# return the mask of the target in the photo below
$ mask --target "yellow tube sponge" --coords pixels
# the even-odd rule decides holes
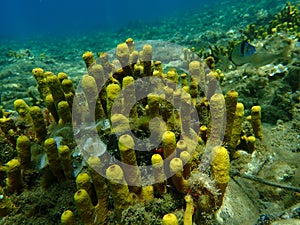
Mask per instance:
[[[170,162],[170,169],[171,173],[174,173],[173,177],[172,175],[172,180],[175,187],[180,193],[186,193],[187,189],[187,184],[188,186],[187,180],[184,179],[183,174],[183,164],[181,159],[179,158],[173,158]]]
[[[112,83],[114,84],[109,84],[106,88],[107,100],[106,98],[107,102],[107,110],[108,118],[110,118],[112,106],[113,106],[115,100],[118,96],[120,92],[120,86],[118,84]]]
[[[75,93],[75,92],[72,80],[70,79],[66,79],[68,78],[64,79],[63,79],[61,83],[62,84],[62,88],[65,93],[69,93],[70,92]]]
[[[107,75],[111,73],[114,68],[114,67],[108,60],[109,57],[107,52],[101,52],[99,56],[100,62],[103,67],[104,73],[105,74]]]
[[[212,149],[212,159],[211,164],[212,174],[212,178],[216,180],[218,188],[220,189],[221,193],[219,197],[219,201],[220,205],[221,205],[223,197],[225,193],[225,191],[230,179],[230,160],[229,155],[226,148],[225,148],[221,146],[217,146]]]
[[[127,45],[130,53],[132,53],[135,49],[134,42],[132,38],[127,38],[125,42]]]
[[[54,119],[57,124],[59,121],[59,117],[54,101],[52,94],[48,94],[45,98],[45,103],[48,110],[50,112]]]
[[[226,111],[226,127],[225,134],[223,142],[227,144],[230,140],[232,128],[233,125],[236,108],[236,106],[238,98],[238,92],[234,91],[235,90],[230,90],[226,95],[225,99]]]
[[[167,213],[169,214],[164,215],[162,220],[162,224],[165,225],[178,225],[178,220],[175,214],[171,213]]]
[[[59,125],[70,124],[72,123],[72,117],[68,102],[66,101],[61,101],[60,103],[59,101],[57,108],[58,108],[57,111],[60,118],[59,121]]]
[[[164,162],[160,154],[155,154],[151,156],[152,169],[155,181],[155,187],[159,194],[164,194],[167,192],[166,185],[166,179],[164,171]]]
[[[68,75],[67,74],[63,72],[59,72],[57,75],[58,78],[61,83],[62,83],[62,81],[68,78]]]
[[[234,154],[236,149],[237,144],[241,136],[243,119],[244,119],[244,106],[243,104],[238,102],[236,105],[236,108],[234,120],[232,128],[230,141],[229,144],[230,157],[233,157]]]
[[[137,112],[137,108],[135,104],[132,108],[132,103],[135,103],[136,101],[136,92],[134,82],[134,78],[131,76],[125,76],[122,81],[123,97],[123,101],[122,105],[124,106],[122,108],[124,115],[126,111],[127,116],[129,113],[129,118],[132,123],[136,125],[137,123],[138,116]]]
[[[96,81],[92,76],[88,75],[84,75],[82,78],[82,88],[85,94],[88,104],[91,115],[95,114],[95,120],[97,120],[105,118],[105,115],[103,107],[98,96],[99,95],[97,86]]]
[[[76,186],[77,190],[82,189],[86,190],[90,197],[91,199],[92,197],[92,189],[93,191],[92,186],[91,179],[88,173],[84,172],[82,172],[78,174],[76,178]]]
[[[104,70],[102,65],[95,63],[91,65],[88,69],[88,74],[94,78],[96,82],[97,86],[97,87],[99,90],[102,89],[102,84],[103,86],[105,82],[104,77]]]
[[[180,154],[180,159],[182,160],[183,166],[183,176],[186,180],[190,175],[191,169],[191,157],[190,153],[186,151],[182,151]]]
[[[64,101],[65,100],[65,96],[60,82],[56,75],[50,75],[48,76],[47,77],[47,84],[53,97],[56,108],[57,106],[57,105],[60,101]]]
[[[31,149],[31,143],[28,137],[24,135],[22,135],[17,138],[17,140],[16,147],[18,155],[18,159],[21,165],[21,169],[24,171],[29,169],[30,168],[31,160],[31,152],[30,147]]]
[[[45,140],[47,135],[47,131],[45,122],[43,114],[40,108],[41,107],[36,106],[32,106],[30,109],[30,115],[32,119],[36,136],[36,138],[39,143],[44,141]]]
[[[61,145],[60,147],[59,145],[58,152],[59,158],[61,162],[62,168],[63,168],[64,174],[66,178],[71,179],[73,176],[73,169],[72,164],[71,151],[67,145]]]
[[[166,131],[163,135],[162,142],[164,150],[164,159],[165,159],[171,155],[174,157],[175,155],[176,144],[176,140],[175,133],[171,131]]]
[[[145,44],[143,47],[142,51],[140,53],[140,61],[142,62],[144,69],[144,76],[151,76],[152,74],[152,70],[151,66],[152,62],[152,46],[149,44]]]
[[[119,152],[120,150],[121,161],[125,164],[123,168],[125,178],[127,182],[128,183],[134,187],[130,187],[131,191],[137,193],[135,194],[139,194],[141,190],[140,186],[142,181],[140,171],[138,166],[137,165],[136,157],[134,147],[134,141],[132,137],[128,134],[125,134],[120,137],[118,142]],[[129,165],[128,167],[125,165]]]
[[[82,189],[80,189],[75,193],[74,198],[75,204],[80,216],[82,220],[85,225],[90,225],[94,224],[94,207],[93,205],[90,197],[86,190]]]
[[[32,71],[32,73],[36,80],[38,82],[44,78],[44,70],[41,68],[34,68]]]
[[[178,157],[181,153],[182,152],[187,150],[187,143],[183,140],[179,140],[176,145],[176,154]]]
[[[61,224],[64,225],[76,225],[76,222],[75,217],[72,211],[70,210],[66,210],[66,212],[65,210],[61,216]]]
[[[129,121],[127,117],[126,117],[122,114],[113,114],[111,117],[111,122],[113,126],[112,127],[112,132],[117,133],[115,134],[121,135],[126,133],[130,131]]]
[[[149,186],[144,186],[142,187],[142,191],[140,195],[139,196],[143,203],[147,203],[151,202],[154,198],[154,187],[151,185],[147,185]]]
[[[75,93],[75,91],[73,85],[72,80],[68,79],[64,79],[61,84],[63,90],[65,94],[65,98],[69,105],[70,109],[71,111],[72,109],[73,100]]]
[[[161,100],[160,96],[159,96],[155,94],[150,93],[150,95],[149,93],[147,97],[147,101],[149,108],[149,117],[151,118],[158,117],[160,113],[159,112],[160,108]]]
[[[201,88],[204,87],[205,81],[205,76],[203,63],[202,63],[198,61],[193,61],[189,63],[189,74],[191,78],[199,84]]]
[[[186,195],[184,199],[185,199],[186,204],[186,208],[184,214],[184,225],[193,225],[193,217],[192,219],[194,211],[193,200],[191,196],[192,195]]]
[[[263,138],[261,126],[261,107],[259,106],[253,106],[251,109],[251,122],[253,130],[253,132],[256,138],[260,138],[258,139],[263,140]]]
[[[175,133],[171,131],[165,131],[162,138],[163,151],[163,155],[165,168],[165,172],[168,177],[170,172],[169,164],[172,158],[174,158],[176,155],[176,140]]]
[[[58,153],[57,146],[55,141],[54,138],[49,138],[44,141],[44,148],[47,155],[48,160],[50,169],[53,174],[58,180],[62,180],[64,179],[64,175],[59,158]]]
[[[88,51],[86,51],[82,56],[83,59],[87,68],[89,68],[94,62],[95,64],[94,54],[92,52]]]
[[[30,116],[30,112],[29,114],[30,108],[27,104],[23,99],[18,99],[14,101],[14,107],[17,112],[19,116],[25,124],[25,125],[30,126],[32,122],[32,118]]]
[[[124,67],[128,66],[129,64],[130,53],[128,45],[125,43],[120,43],[122,44],[118,44],[116,49],[116,53],[117,57],[120,62],[121,66]]]
[[[250,136],[248,137],[247,138],[247,145],[249,153],[252,154],[254,152],[255,148],[256,138],[254,136]]]
[[[199,140],[200,138],[199,142],[202,143],[206,143],[207,139],[207,127],[205,125],[201,125],[203,126],[200,126],[199,130],[199,134],[198,134],[199,136]]]
[[[133,204],[133,199],[131,193],[130,193],[126,182],[124,176],[123,171],[120,166],[119,166],[115,164],[109,167],[106,171],[106,176],[109,181],[111,191],[115,209],[118,221],[122,220],[121,219],[122,211],[126,209],[128,207]]]
[[[93,156],[88,159],[88,166],[89,164],[88,170],[93,182],[95,189],[98,201],[98,202],[95,208],[95,213],[97,213],[97,219],[100,225],[101,224],[107,224],[108,205],[109,199],[109,194],[107,184],[105,178],[98,172],[103,169],[104,165],[104,163],[100,161],[99,157]]]
[[[210,124],[210,130],[208,142],[207,144],[210,146],[215,146],[220,144],[223,134],[224,125],[225,109],[225,102],[223,94],[216,93],[211,97],[210,102],[211,121]]]
[[[176,70],[174,69],[169,69],[171,70],[168,70],[167,75],[167,79],[168,79],[173,82],[170,83],[176,83],[177,85],[178,81],[178,74]]]
[[[21,170],[21,166],[20,162],[16,159],[13,159],[6,163],[7,169],[7,186],[8,192],[12,193],[13,192],[18,192],[22,189],[23,183],[22,185]]]

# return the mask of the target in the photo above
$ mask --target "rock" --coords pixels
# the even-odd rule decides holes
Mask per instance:
[[[300,223],[300,219],[288,219],[286,220],[279,220],[272,223],[271,225],[299,225]]]
[[[224,197],[224,201],[222,206],[217,213],[216,218],[219,224],[229,225],[227,224],[236,225],[242,224],[245,225],[254,225],[259,217],[259,213],[257,208],[250,199],[247,195],[233,179],[231,179],[228,186]]]

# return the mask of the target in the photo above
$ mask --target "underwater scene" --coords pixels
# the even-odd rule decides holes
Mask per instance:
[[[124,1],[92,0],[88,1],[70,0],[12,0],[0,2],[0,225],[192,225],[300,225],[300,1],[266,0],[222,0]]]

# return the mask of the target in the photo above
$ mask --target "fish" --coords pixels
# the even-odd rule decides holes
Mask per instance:
[[[277,59],[283,58],[287,58],[288,53],[288,49],[286,48],[281,52],[277,53],[273,53],[269,52],[266,50],[260,49],[259,51],[252,45],[247,41],[249,40],[244,40],[238,44],[233,48],[229,58],[236,66],[240,66],[249,63],[256,67],[260,67],[271,63]]]

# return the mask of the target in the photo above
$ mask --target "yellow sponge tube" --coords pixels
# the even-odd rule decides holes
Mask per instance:
[[[50,169],[53,174],[58,180],[62,180],[64,179],[64,175],[60,162],[58,154],[56,142],[55,142],[54,138],[49,138],[44,141],[44,148],[47,155],[48,160]]]
[[[170,162],[170,171],[175,174],[172,176],[172,180],[175,187],[180,193],[186,193],[187,189],[187,180],[184,179],[183,174],[183,167],[182,160],[179,158],[173,158]]]
[[[21,170],[21,166],[20,162],[16,159],[13,159],[6,163],[7,169],[7,187],[9,192],[11,193],[16,191],[17,192],[21,190],[22,186]]]
[[[41,110],[38,106],[32,106],[30,109],[30,115],[32,118],[36,135],[36,138],[39,143],[44,141],[45,140],[47,135],[47,131],[45,122],[43,114]]]
[[[61,224],[64,225],[76,225],[75,218],[73,212],[70,210],[66,210],[66,212],[65,210],[61,216]]]
[[[162,224],[165,225],[178,225],[178,220],[175,214],[171,213],[169,213],[165,215],[164,216],[162,220]]]
[[[17,140],[16,147],[18,155],[18,158],[20,162],[21,166],[21,168],[23,171],[28,169],[30,168],[31,158],[31,153],[30,149],[31,147],[31,143],[28,137],[24,135],[20,135]]]
[[[261,141],[263,138],[261,126],[261,107],[259,106],[253,106],[251,110],[251,122],[253,130],[253,132],[256,138],[259,138]]]
[[[94,224],[94,207],[93,205],[90,197],[86,190],[82,189],[80,189],[75,193],[74,198],[75,204],[81,218],[85,225],[90,225]]]
[[[122,211],[124,210],[131,205],[132,205],[133,199],[131,194],[129,191],[127,184],[125,180],[123,171],[119,165],[113,164],[106,170],[106,176],[109,181],[111,191],[113,200],[114,202],[115,211],[119,222],[121,219]]]

